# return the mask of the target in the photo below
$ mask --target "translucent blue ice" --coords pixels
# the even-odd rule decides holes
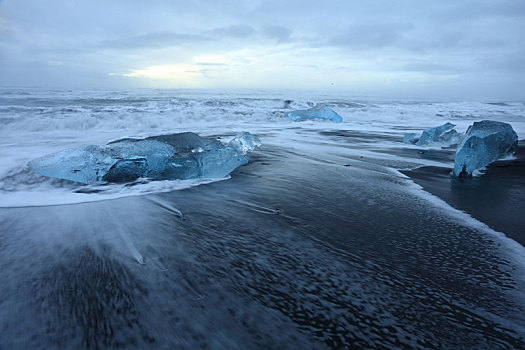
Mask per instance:
[[[330,120],[334,122],[342,122],[343,118],[330,108],[326,106],[321,104],[309,109],[303,110],[297,110],[285,113],[287,116],[295,121],[301,121],[311,119],[319,119]]]
[[[406,133],[403,138],[402,142],[404,143],[411,144],[416,144],[419,140],[419,134],[415,133]]]
[[[453,129],[446,131],[440,135],[439,140],[438,142],[442,144],[443,145],[453,145],[458,143],[463,135],[463,134],[458,132],[454,129]]]
[[[242,132],[229,142],[228,147],[239,150],[240,152],[245,153],[252,150],[261,145],[261,144],[257,136],[254,135],[247,132]]]
[[[469,127],[456,152],[454,167],[454,173],[458,176],[470,176],[476,170],[506,156],[511,155],[516,152],[517,148],[518,136],[510,124],[496,121],[485,120],[480,122],[476,122]]]
[[[226,146],[216,139],[203,137],[193,133],[186,133],[156,136],[143,139],[124,139],[112,142],[102,147],[93,145],[78,149],[68,149],[46,156],[31,161],[28,165],[34,172],[45,176],[69,180],[88,184],[101,181],[114,182],[132,181],[140,177],[147,177],[154,180],[175,179],[210,178],[217,178],[224,177],[239,166],[248,162],[247,152],[260,145],[258,138],[248,132],[244,132],[238,135]]]
[[[454,130],[455,125],[447,122],[447,123],[437,127],[428,128],[424,130],[419,139],[416,143],[416,145],[421,146],[427,146],[435,144],[446,145],[451,145],[457,143],[461,137],[461,134]]]
[[[420,136],[415,133],[408,133],[404,135],[402,142],[409,144],[414,144],[420,146],[433,146],[437,145],[442,146],[447,146],[452,145],[458,143],[461,138],[462,134],[453,129],[455,125],[451,123],[447,123],[440,126],[425,129]]]

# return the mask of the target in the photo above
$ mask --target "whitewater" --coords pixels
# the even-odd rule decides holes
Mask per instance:
[[[450,193],[465,193],[471,185],[458,183],[450,176],[454,161],[454,147],[422,147],[401,143],[404,134],[451,122],[463,133],[473,122],[488,119],[510,123],[522,141],[525,137],[525,102],[507,101],[478,102],[403,100],[354,96],[333,92],[136,89],[123,91],[94,90],[84,91],[1,88],[0,99],[0,279],[7,282],[0,289],[0,348],[26,347],[42,349],[72,347],[171,348],[175,347],[282,348],[525,348],[525,250],[519,234],[524,220],[513,217],[514,231],[474,210],[473,204],[439,195],[439,186],[455,189]],[[258,136],[263,146],[250,153],[251,161],[223,178],[153,181],[146,178],[123,184],[82,184],[36,175],[27,165],[31,160],[69,148],[104,145],[113,140],[189,132],[218,139],[225,144],[243,130]],[[522,205],[523,181],[513,175],[489,193],[495,208]],[[285,113],[319,105],[327,105],[344,119],[340,124],[321,120],[293,121]],[[410,175],[419,169],[430,169],[420,184]],[[427,189],[426,182],[438,181],[435,192]]]
[[[395,139],[410,131],[417,131],[449,121],[455,123],[458,130],[464,131],[473,121],[485,119],[499,120],[511,123],[521,139],[525,136],[525,105],[520,102],[479,102],[375,101],[368,98],[348,98],[341,94],[283,93],[260,91],[245,92],[233,91],[226,92],[190,90],[67,91],[32,89],[2,89],[0,96],[0,112],[2,161],[0,165],[0,188],[3,206],[46,205],[115,198],[121,196],[179,189],[201,183],[197,181],[177,181],[163,184],[153,183],[133,189],[107,188],[93,196],[75,195],[49,184],[45,179],[35,180],[26,165],[30,160],[65,149],[95,144],[102,145],[117,139],[127,137],[142,137],[190,131],[207,136],[219,136],[232,138],[235,133],[246,130],[267,135],[267,142],[295,147],[303,136],[301,130],[351,130],[390,136],[394,142],[380,137],[371,144],[370,140],[356,138],[361,147],[359,153],[381,160],[387,165],[397,162],[401,168],[417,165],[443,165],[436,162],[410,158],[379,156],[371,151],[399,146]],[[343,125],[311,121],[296,123],[285,115],[287,111],[311,107],[320,103],[325,103],[345,117]],[[34,193],[30,196],[20,195],[29,189]],[[315,144],[309,134],[307,145]]]

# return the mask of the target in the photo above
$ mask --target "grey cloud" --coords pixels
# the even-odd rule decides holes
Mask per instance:
[[[129,37],[125,37],[111,40],[104,40],[100,42],[100,46],[105,48],[124,49],[149,48],[160,48],[168,46],[176,46],[191,43],[211,41],[212,37],[200,34],[192,34],[168,32],[157,32]]]
[[[377,23],[370,22],[366,23],[358,23],[350,25],[345,29],[329,38],[324,44],[326,45],[348,47],[357,49],[378,48],[382,48],[388,46],[392,46],[399,42],[402,37],[403,33],[412,28],[411,24],[401,23]]]
[[[456,71],[462,71],[464,68],[455,67],[447,65],[436,63],[428,63],[413,62],[405,64],[400,68],[404,71],[411,72],[441,72],[448,73]]]
[[[213,36],[218,36],[219,38],[224,37],[242,38],[251,36],[255,33],[255,29],[253,27],[246,25],[232,25],[224,27],[218,28],[206,32]]]
[[[205,43],[214,42],[229,38],[240,39],[248,37],[254,34],[255,30],[251,27],[246,25],[231,25],[229,26],[221,27],[210,30],[193,33],[182,33],[166,31],[162,32],[156,32],[145,34],[108,40],[104,40],[99,43],[99,46],[104,48],[121,49],[160,48],[188,45],[199,45]]]
[[[485,57],[478,59],[475,63],[481,68],[487,71],[492,71],[500,73],[507,73],[511,74],[515,73],[524,74],[525,72],[525,65],[524,61],[525,53],[525,48],[523,48],[521,52],[515,52],[504,55],[498,54],[491,57]]]
[[[289,41],[291,37],[292,32],[293,31],[288,28],[280,25],[266,25],[262,27],[263,34],[272,39],[274,39],[279,43],[283,43]]]
[[[490,1],[468,0],[464,0],[456,3],[455,6],[438,6],[435,11],[427,12],[427,16],[440,20],[448,22],[471,22],[475,20],[479,20],[485,18],[516,18],[525,17],[525,7],[523,1]]]

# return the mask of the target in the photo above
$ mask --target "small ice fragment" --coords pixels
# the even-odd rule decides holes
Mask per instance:
[[[452,145],[457,144],[460,140],[463,134],[458,132],[454,129],[449,129],[451,130],[446,131],[440,135],[439,143],[443,144],[444,145]]]
[[[475,170],[480,169],[489,164],[497,160],[513,154],[517,151],[518,136],[510,124],[496,121],[485,120],[473,123],[468,129],[457,149],[455,158],[454,169],[455,176],[471,176]]]
[[[261,145],[260,141],[257,136],[254,135],[247,132],[242,132],[229,142],[228,147],[238,150],[245,154],[249,151],[253,150],[257,147]]]
[[[404,135],[402,142],[409,144],[414,144],[420,146],[435,146],[433,145],[448,146],[453,145],[458,143],[461,138],[462,134],[453,129],[455,125],[451,123],[447,123],[440,126],[425,129],[419,137],[417,133],[408,133]]]
[[[419,134],[415,133],[406,133],[403,138],[402,142],[404,143],[411,144],[416,144],[419,140]]]
[[[304,110],[297,110],[289,112],[285,112],[287,116],[295,121],[301,121],[311,119],[319,119],[330,120],[334,122],[342,122],[343,118],[330,108],[322,104],[320,104],[314,107]]]
[[[416,145],[421,146],[426,146],[434,144],[449,145],[453,144],[458,142],[461,135],[459,133],[450,131],[456,126],[453,123],[447,123],[437,127],[428,128],[424,130],[419,139],[416,143]]]

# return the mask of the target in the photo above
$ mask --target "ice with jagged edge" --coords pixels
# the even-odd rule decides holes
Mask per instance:
[[[411,144],[415,144],[419,141],[420,135],[417,133],[406,133],[403,138],[402,142],[404,143]]]
[[[140,139],[127,138],[111,142],[104,146],[91,145],[83,148],[75,149],[68,149],[30,161],[28,165],[36,173],[44,176],[68,180],[88,184],[104,181],[109,182],[123,182],[132,181],[141,177],[145,177],[155,180],[162,180],[206,178],[222,178],[238,167],[247,163],[249,159],[247,153],[261,144],[257,136],[244,132],[240,133],[226,145],[213,138],[203,137],[191,132],[182,133],[156,136]]]
[[[457,132],[454,128],[456,125],[448,122],[442,125],[425,129],[419,137],[414,133],[408,133],[404,135],[403,141],[404,143],[413,144],[420,146],[431,146],[436,145],[447,146],[451,145],[456,144],[460,141],[462,134]]]
[[[480,122],[475,122],[468,128],[466,133],[457,148],[454,165],[454,173],[458,176],[471,176],[475,170],[480,169],[497,160],[513,154],[517,151],[518,139],[517,133],[515,132],[510,124],[502,122],[488,120],[484,120]]]
[[[320,119],[329,120],[335,122],[342,122],[343,118],[338,114],[330,108],[321,104],[314,107],[308,109],[302,110],[297,110],[285,113],[288,117],[295,121],[300,121],[312,119]]]

